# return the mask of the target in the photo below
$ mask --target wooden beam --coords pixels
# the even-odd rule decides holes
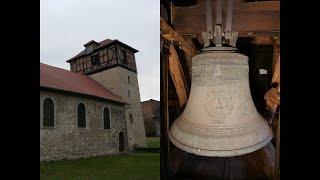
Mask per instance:
[[[169,64],[169,49],[168,44],[167,42],[163,42],[164,47],[162,48],[161,53],[162,56],[161,61],[161,75],[162,77],[160,81],[161,81],[161,91],[160,95],[161,101],[160,100],[161,108],[160,108],[162,120],[160,121],[161,125],[160,124],[161,134],[162,134],[160,144],[161,142],[161,168],[164,173],[163,176],[165,176],[164,178],[165,180],[167,176],[171,167],[171,163],[169,147],[169,139],[168,135],[169,127],[169,122],[168,101],[168,76],[169,70],[168,72]]]
[[[162,36],[169,41],[173,41],[180,45],[183,51],[192,57],[197,54],[197,50],[192,47],[188,42],[184,40],[182,36],[178,33],[171,27],[160,17],[160,29],[162,32]]]
[[[254,5],[244,5],[248,3],[234,2],[234,9],[232,27],[232,31],[237,31],[239,37],[247,37],[253,35],[258,32],[260,36],[268,36],[279,35],[280,25],[280,14],[278,6],[279,2],[278,1],[274,2],[255,2]],[[179,7],[175,6],[175,15],[173,20],[173,24],[176,32],[183,34],[195,34],[200,44],[203,44],[202,37],[202,32],[206,32],[206,25],[205,0],[199,0],[197,4],[193,6],[187,7]],[[224,8],[223,13],[223,21],[221,22],[226,22],[226,8]],[[215,1],[213,1],[213,7],[212,11],[215,12]],[[212,19],[215,19],[215,13],[213,13]],[[267,4],[267,6],[263,6]]]
[[[238,35],[240,37],[252,37],[263,36],[276,37],[280,37],[280,31],[278,30],[273,30],[275,31],[269,30],[252,30],[250,31],[240,31]]]
[[[272,72],[275,72],[275,67],[277,63],[278,58],[280,54],[280,41],[278,37],[272,37],[274,38],[269,38],[271,39],[273,43],[272,42],[273,46],[273,61],[272,68]]]
[[[238,14],[234,14],[233,17],[233,21],[232,30],[235,31],[239,32],[240,36],[243,32],[260,32],[260,35],[265,35],[261,33],[272,32],[276,32],[280,30],[280,13],[240,13]]]
[[[280,1],[261,1],[259,2],[254,2],[240,3],[238,8],[235,12],[247,13],[266,12],[274,12],[279,13],[280,11]]]
[[[169,70],[175,87],[179,102],[181,108],[184,108],[187,102],[188,98],[188,88],[184,74],[183,70],[180,63],[178,55],[175,49],[173,44],[170,44],[170,48],[169,65]]]
[[[259,45],[273,45],[273,41],[271,40],[269,36],[256,36],[256,38],[255,36],[251,42],[252,44]]]
[[[273,87],[269,90],[267,92],[264,97],[264,98],[266,102],[267,107],[270,111],[275,112],[277,108],[280,103],[280,57],[279,55],[278,60],[275,69],[274,73],[273,71],[272,84],[277,82],[278,86],[277,87]]]
[[[275,68],[272,79],[272,83],[276,83],[275,82],[279,84],[280,86],[280,53],[278,57],[277,59],[278,59],[276,63]]]

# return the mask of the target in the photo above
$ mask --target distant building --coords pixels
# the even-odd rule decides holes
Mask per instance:
[[[146,135],[149,136],[160,136],[160,102],[156,100],[150,99],[150,100],[142,102],[141,104],[143,115],[144,122],[145,126]]]
[[[116,153],[120,151],[133,150],[134,146],[146,147],[146,137],[141,108],[136,66],[134,53],[139,51],[117,40],[112,40],[108,39],[98,43],[92,40],[85,44],[85,49],[77,55],[67,61],[70,65],[71,71],[66,70],[40,63],[40,122],[41,126],[40,133],[40,154],[41,160],[64,159],[110,154]]]

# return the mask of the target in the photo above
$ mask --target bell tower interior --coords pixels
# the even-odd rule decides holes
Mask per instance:
[[[235,47],[238,53],[248,56],[248,81],[250,85],[250,91],[254,105],[260,115],[269,121],[271,116],[266,108],[267,104],[264,97],[273,85],[278,72],[277,65],[280,60],[280,1],[270,1],[214,0],[184,1],[176,0],[170,1],[162,0],[160,17],[161,41],[161,75],[162,79],[161,86],[162,91],[161,106],[164,119],[161,125],[162,140],[161,149],[164,166],[163,171],[167,173],[169,178],[216,179],[276,179],[280,172],[279,168],[280,156],[278,140],[279,136],[279,108],[275,111],[272,123],[273,139],[265,146],[259,150],[243,155],[231,157],[219,157],[199,156],[196,152],[191,153],[181,149],[170,141],[168,132],[174,125],[179,116],[183,115],[190,97],[194,73],[192,69],[193,65],[192,58],[202,53],[206,47]],[[200,106],[207,100],[203,98],[202,103],[198,102],[193,108]],[[179,68],[173,68],[172,62],[178,64]],[[180,123],[181,127],[187,127],[186,123]],[[189,110],[188,117],[193,111]],[[196,124],[201,121],[192,122]]]

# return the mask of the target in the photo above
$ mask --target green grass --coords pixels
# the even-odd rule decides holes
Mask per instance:
[[[113,179],[118,180],[132,179],[145,180],[155,180],[160,179],[160,153],[131,153],[129,154],[125,154],[112,156],[108,156],[94,157],[85,159],[73,160],[69,160],[50,162],[42,162],[40,166],[40,179],[47,180],[45,179],[56,180],[102,180],[106,179],[111,180]]]
[[[150,147],[160,147],[160,137],[147,137],[147,146]]]

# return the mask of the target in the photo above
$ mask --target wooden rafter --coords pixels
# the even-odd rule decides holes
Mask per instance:
[[[184,74],[183,70],[180,63],[178,55],[175,49],[173,44],[170,44],[170,48],[169,65],[169,70],[175,87],[179,102],[181,108],[184,108],[187,102],[188,98],[188,88]]]
[[[192,57],[197,54],[197,50],[192,47],[184,38],[171,27],[161,18],[160,19],[160,28],[162,32],[162,36],[169,41],[173,41],[180,45],[183,51]]]
[[[248,14],[248,12],[252,13],[257,12],[274,12],[279,13],[280,11],[280,1],[261,1],[259,2],[254,2],[240,3],[236,12],[243,12],[241,13],[247,12]]]
[[[279,84],[280,86],[280,53],[277,59],[277,61],[275,65],[275,68],[272,79],[272,83],[276,83],[275,82]],[[280,93],[280,90],[279,91]]]
[[[237,31],[239,37],[266,36],[279,36],[280,24],[280,2],[278,1],[255,2],[249,3],[243,3],[239,1],[235,1],[233,5],[232,31]],[[202,37],[202,32],[206,32],[207,28],[206,25],[205,0],[199,0],[197,4],[193,6],[187,7],[179,7],[175,6],[174,9],[175,15],[174,13],[173,25],[176,32],[183,34],[194,34],[200,43],[203,44]],[[223,12],[223,17],[222,22],[225,23],[226,11],[226,3],[224,3]],[[216,12],[215,11],[216,1],[212,1],[212,12]],[[212,16],[213,21],[216,15],[217,14],[213,13]]]

